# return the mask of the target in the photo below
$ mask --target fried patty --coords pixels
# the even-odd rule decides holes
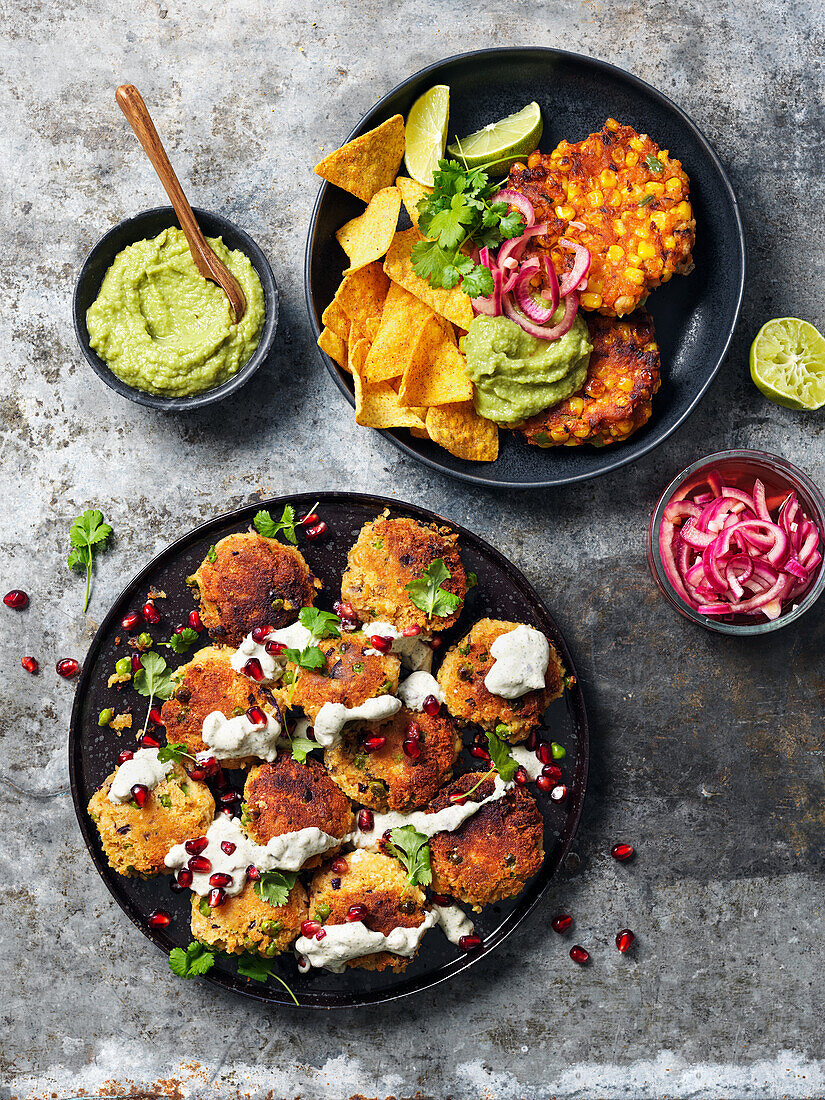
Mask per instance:
[[[586,289],[581,295],[582,308],[613,316],[625,316],[644,303],[650,291],[668,281],[675,273],[687,274],[693,267],[691,254],[695,239],[695,221],[689,198],[689,180],[681,165],[647,135],[639,135],[633,128],[608,118],[602,130],[575,144],[563,140],[551,154],[532,153],[525,164],[517,163],[512,167],[508,186],[524,194],[535,207],[537,221],[548,221],[548,234],[533,239],[526,252],[547,249],[559,276],[573,268],[574,252],[558,242],[563,237],[586,246],[592,255]]]
[[[192,660],[175,671],[173,678],[176,683],[174,696],[163,704],[161,712],[168,743],[184,743],[186,751],[194,755],[209,749],[202,738],[203,720],[212,712],[218,710],[228,718],[244,712],[252,705],[258,705],[266,712],[278,717],[279,711],[272,692],[230,667],[231,650],[227,647],[210,647],[199,650]],[[246,767],[253,758],[220,761],[224,768]]]
[[[483,682],[494,661],[489,649],[496,638],[515,629],[520,624],[486,618],[478,621],[464,638],[447,652],[436,677],[445,694],[447,709],[452,716],[462,722],[473,722],[487,730],[495,730],[501,723],[507,727],[507,740],[513,743],[521,742],[542,723],[543,714],[550,702],[561,696],[564,686],[564,670],[558,653],[551,643],[544,690],[529,691],[519,698],[509,700],[489,692]]]
[[[401,863],[393,857],[361,850],[346,856],[347,870],[343,871],[330,867],[316,873],[311,882],[309,892],[309,909],[316,916],[319,906],[329,906],[329,913],[322,922],[327,926],[345,923],[348,909],[355,904],[363,904],[368,911],[362,922],[371,930],[387,935],[396,927],[418,927],[424,920],[426,899],[419,887],[407,885],[407,875]],[[412,960],[387,951],[353,959],[346,966],[379,971],[390,969],[396,972],[404,970]]]
[[[217,543],[188,581],[200,603],[201,619],[213,639],[236,648],[254,628],[267,625],[282,628],[294,622],[302,606],[312,606],[319,581],[314,577],[301,553],[295,548],[254,532],[230,534]]]
[[[368,699],[385,694],[394,694],[398,686],[401,659],[391,654],[385,655],[372,651],[369,641],[359,632],[322,640],[315,643],[325,656],[325,667],[317,670],[299,668],[291,663],[287,663],[287,674],[294,677],[294,683],[282,689],[281,698],[293,706],[301,706],[312,722],[325,702],[340,703],[349,708],[360,705]]]
[[[219,907],[209,908],[205,898],[192,895],[191,930],[193,938],[218,950],[234,954],[253,952],[269,957],[287,950],[300,933],[301,923],[308,918],[307,894],[303,886],[298,880],[290,892],[287,905],[274,907],[257,895],[251,882],[247,883],[240,894],[228,897]]]
[[[346,732],[343,741],[325,751],[325,763],[333,779],[351,799],[379,811],[408,811],[423,806],[449,778],[461,747],[461,740],[449,718],[439,715],[432,716],[403,709],[381,725],[370,725]],[[386,737],[385,745],[369,755],[363,748],[364,735]],[[405,754],[402,745],[411,732],[416,735],[421,752],[416,759]]]
[[[392,519],[380,516],[364,525],[348,556],[348,564],[342,579],[342,598],[351,604],[361,621],[387,621],[401,632],[408,627],[417,627],[427,635],[449,629],[459,619],[467,589],[467,579],[458,548],[458,536],[448,528],[407,518]],[[413,603],[405,587],[411,581],[420,577],[437,558],[442,558],[451,576],[440,585],[443,590],[458,595],[460,602],[453,612],[444,616],[430,616]]]
[[[190,778],[180,764],[175,763],[173,771],[150,791],[144,806],[140,808],[133,802],[114,804],[107,797],[116,772],[108,776],[89,802],[88,811],[99,832],[103,848],[112,868],[121,875],[146,877],[159,873],[170,873],[163,861],[171,846],[204,833],[214,818],[215,806],[213,797],[206,785]]]
[[[265,763],[251,769],[245,784],[242,823],[248,836],[263,846],[273,837],[311,827],[317,827],[332,836],[342,838],[354,828],[354,817],[348,800],[318,761],[308,758],[306,764],[300,764],[289,755],[282,755],[273,763]],[[305,868],[317,867],[323,859],[319,854],[306,862]],[[325,859],[336,853],[337,848],[325,854]]]
[[[653,320],[646,311],[640,310],[625,318],[609,318],[593,313],[586,318],[593,348],[585,382],[581,390],[566,400],[539,413],[517,427],[527,442],[540,447],[577,446],[586,443],[601,446],[625,440],[648,421],[652,412],[652,398],[660,386],[660,359]]]
[[[527,882],[541,867],[544,855],[543,838],[543,820],[533,796],[523,787],[515,786],[502,797],[483,806],[456,831],[438,833],[430,839],[432,890],[447,894],[479,910],[483,906],[518,894]],[[450,794],[469,790],[478,780],[478,773],[469,773],[460,777],[430,803],[429,810],[436,812],[451,805]],[[468,798],[479,803],[494,792],[494,777],[489,777]]]

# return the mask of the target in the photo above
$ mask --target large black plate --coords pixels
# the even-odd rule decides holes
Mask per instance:
[[[553,48],[516,47],[466,53],[434,64],[399,85],[369,111],[345,140],[350,140],[398,113],[406,115],[416,98],[435,83],[451,86],[450,135],[467,134],[535,100],[541,105],[545,126],[540,148],[550,151],[563,137],[574,142],[599,129],[609,115],[646,133],[681,160],[691,180],[691,198],[697,223],[694,272],[688,277],[677,276],[649,297],[648,306],[656,324],[662,360],[662,384],[649,423],[625,444],[600,449],[589,447],[541,449],[525,445],[510,432],[501,432],[501,453],[496,463],[472,463],[458,459],[429,441],[416,439],[403,429],[385,433],[400,450],[438,470],[466,481],[506,488],[540,488],[588,480],[633,461],[662,443],[689,415],[716,374],[727,351],[739,315],[745,276],[744,232],[735,196],[717,155],[689,117],[660,92],[633,75],[604,62]],[[305,291],[311,323],[317,338],[321,316],[340,282],[345,259],[334,234],[345,221],[364,211],[363,203],[336,187],[323,182],[311,218],[305,258]],[[353,404],[351,378],[319,351],[343,395]]]
[[[96,725],[99,712],[110,705],[121,711],[125,700],[135,702],[135,727],[142,725],[145,703],[130,690],[120,696],[106,685],[117,658],[128,651],[114,639],[124,634],[119,622],[128,610],[141,606],[151,585],[167,593],[167,599],[157,601],[165,620],[151,631],[157,639],[166,639],[173,624],[185,620],[194,603],[184,581],[203,559],[210,545],[230,532],[246,529],[260,506],[279,513],[288,500],[305,511],[317,500],[330,533],[324,542],[300,543],[313,571],[327,583],[318,604],[330,608],[339,593],[339,583],[349,549],[362,525],[388,507],[391,513],[447,523],[460,534],[462,556],[467,568],[477,573],[478,584],[469,595],[461,620],[446,639],[450,643],[484,615],[532,623],[544,631],[562,654],[568,672],[575,673],[571,656],[556,624],[524,576],[498,552],[474,534],[422,508],[375,496],[330,492],[278,498],[223,515],[193,530],[160,554],[133,579],[109,611],[91,644],[76,692],[70,731],[70,781],[76,812],[87,847],[104,882],[125,913],[163,952],[189,943],[189,894],[173,895],[166,876],[147,881],[124,878],[111,870],[100,845],[98,834],[85,809],[94,791],[114,768],[119,751],[134,742],[128,731],[119,739],[113,731]],[[495,948],[536,905],[565,856],[574,835],[584,799],[588,762],[588,727],[582,691],[577,684],[549,708],[547,720],[555,739],[566,745],[565,780],[571,791],[568,801],[560,806],[539,794],[539,802],[545,821],[545,859],[542,869],[517,899],[487,908],[476,923],[485,947],[472,955],[463,954],[435,929],[425,938],[418,956],[404,973],[397,975],[351,970],[339,977],[320,970],[301,976],[291,954],[279,959],[277,971],[292,987],[304,1007],[327,1008],[373,1004],[421,991],[461,972]],[[290,1006],[282,987],[273,982],[264,986],[237,978],[234,964],[220,957],[207,979],[258,1000]],[[161,932],[147,928],[147,914],[160,906],[174,915],[171,926]],[[244,772],[233,772],[233,784],[241,788]],[[187,661],[169,654],[170,663]]]

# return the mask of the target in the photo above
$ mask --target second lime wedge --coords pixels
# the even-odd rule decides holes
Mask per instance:
[[[433,185],[433,173],[437,169],[439,160],[443,157],[446,144],[449,115],[449,87],[445,85],[436,85],[421,95],[412,106],[406,121],[406,137],[405,162],[409,175],[419,183],[429,187]]]
[[[774,318],[763,325],[753,342],[750,352],[750,370],[752,379],[762,394],[775,403],[792,409],[814,411],[825,405],[825,337],[809,322],[795,318]]]
[[[539,104],[532,102],[520,111],[488,125],[466,137],[458,139],[448,147],[450,155],[466,163],[467,167],[495,166],[496,170],[507,170],[514,161],[529,154],[537,148],[543,131],[543,123]]]

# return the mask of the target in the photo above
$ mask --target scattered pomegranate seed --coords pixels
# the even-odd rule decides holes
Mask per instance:
[[[287,648],[285,644],[275,641],[265,642],[265,651],[272,655],[278,656],[284,652]]]
[[[353,904],[348,909],[346,915],[346,920],[349,922],[363,921],[368,912],[366,906],[362,904]]]
[[[301,517],[298,521],[298,525],[306,527],[317,524],[319,519],[318,514],[314,512],[310,512]]]
[[[173,629],[173,633],[179,635],[183,633],[186,628],[186,624],[182,623],[178,623]]]
[[[617,949],[621,953],[626,953],[632,946],[635,940],[635,934],[629,929],[623,929],[618,932],[615,940]]]
[[[546,793],[551,791],[554,786],[554,780],[542,774],[536,778],[536,784],[538,789]]]
[[[3,599],[4,604],[12,609],[21,610],[27,607],[29,603],[29,596],[25,591],[21,590],[13,589],[6,594]]]
[[[313,526],[306,527],[305,531],[306,537],[310,540],[315,540],[320,538],[326,534],[327,530],[327,524],[323,521],[321,521]]]
[[[431,649],[436,650],[440,649],[443,645],[443,638],[436,636],[429,641],[429,645]]]
[[[26,671],[33,675],[37,675],[39,671],[39,662],[32,656],[25,656],[21,658],[21,665]]]
[[[340,600],[336,600],[333,605],[333,609],[336,615],[340,618],[353,619],[357,619],[357,616],[351,604],[351,603]]]
[[[267,716],[263,710],[257,706],[250,706],[246,712],[246,716],[249,722],[254,726],[258,728],[265,728],[267,725]]]
[[[376,635],[372,635],[370,638],[370,643],[372,647],[382,653],[389,653],[392,647],[392,639],[384,636]]]
[[[253,881],[258,881],[260,878],[260,872],[255,865],[249,865],[246,869],[246,877]]]
[[[574,945],[570,950],[569,954],[571,959],[575,962],[581,965],[585,965],[589,962],[590,956],[589,952],[583,947],[580,945]]]
[[[565,914],[561,914],[552,919],[551,926],[553,931],[559,934],[565,933],[571,926],[573,922],[572,916]]]
[[[187,865],[190,870],[196,873],[209,873],[212,868],[211,861],[206,857],[202,855],[193,855],[189,860]]]
[[[469,749],[470,755],[477,759],[481,759],[487,761],[491,759],[489,751],[481,746],[474,745]]]
[[[225,872],[216,872],[210,876],[209,884],[214,887],[225,887],[231,884],[233,880],[231,875]]]
[[[134,630],[143,621],[141,613],[137,611],[131,611],[125,615],[121,621],[121,626],[123,630],[128,632]]]
[[[208,897],[208,904],[210,908],[217,908],[225,902],[227,896],[225,890],[219,886],[210,890]]]
[[[629,860],[635,855],[635,850],[633,846],[624,842],[615,844],[611,850],[611,854],[614,859],[620,862],[624,862]]]
[[[433,695],[427,695],[423,701],[422,706],[423,712],[429,716],[434,716],[438,714],[440,710],[440,704],[438,699]]]
[[[220,796],[220,802],[224,804],[232,804],[242,800],[242,796],[239,792],[232,790],[224,792]]]
[[[177,880],[180,885],[185,888],[191,887],[193,880],[193,872],[188,868],[181,868],[177,875]]]
[[[516,784],[524,786],[529,782],[529,776],[526,770],[521,766],[519,766],[515,773],[514,777]]]
[[[549,742],[541,742],[536,750],[536,754],[541,763],[545,765],[551,764],[553,761],[552,749]]]
[[[194,610],[190,612],[189,619],[189,627],[199,633],[203,631],[203,625],[198,610]]]
[[[361,809],[358,814],[358,826],[362,831],[367,832],[371,831],[374,826],[374,815],[372,810],[368,809]]]
[[[321,929],[315,936],[316,941],[321,941],[325,938],[327,934],[325,929],[321,928]]]
[[[174,893],[179,893],[183,892],[186,888],[182,885],[180,883],[177,878],[173,877],[169,879],[169,886],[170,890]]]
[[[563,784],[555,785],[550,792],[550,797],[554,802],[561,803],[567,799],[569,792],[567,786]]]
[[[199,761],[200,765],[208,776],[216,774],[219,769],[216,759],[210,756]]]
[[[171,917],[169,913],[163,910],[155,910],[149,915],[147,924],[151,928],[166,928],[171,922]]]
[[[259,682],[264,678],[261,664],[259,660],[253,657],[249,659],[243,667],[243,674]]]
[[[211,773],[216,786],[221,790],[225,790],[229,785],[229,779],[222,767],[216,764]]]
[[[407,757],[414,760],[419,758],[423,752],[420,743],[416,740],[406,738],[402,744],[402,751]]]
[[[538,744],[538,736],[536,731],[531,731],[525,741],[525,747],[529,750],[527,751],[535,752]]]
[[[206,776],[206,770],[198,765],[191,767],[188,773],[191,779],[198,781],[202,781]]]
[[[78,673],[80,666],[78,661],[73,658],[63,658],[56,663],[56,672],[63,678],[70,678],[74,676]]]
[[[332,862],[331,867],[332,871],[338,874],[344,874],[349,870],[349,866],[345,858],[339,857]]]
[[[139,740],[139,743],[142,748],[160,748],[160,742],[149,733],[144,733]]]
[[[141,659],[139,653],[135,653],[131,655],[131,664],[133,673],[137,671],[143,667]]]
[[[233,818],[235,815],[235,809],[231,806],[220,806],[220,812],[229,818]]]
[[[150,710],[148,716],[151,723],[156,726],[160,725],[164,725],[160,709],[154,705]]]
[[[452,899],[448,896],[443,894],[434,894],[432,896],[432,900],[433,904],[441,906],[451,906],[453,903]]]
[[[544,776],[555,782],[559,782],[562,777],[562,772],[560,766],[553,764],[543,766],[541,774]]]
[[[259,644],[263,642],[269,634],[273,633],[274,627],[270,625],[265,625],[254,628],[251,632],[251,636],[254,641]]]
[[[474,934],[461,936],[458,943],[460,949],[468,952],[480,948],[483,942],[481,937]]]
[[[185,851],[190,855],[198,855],[205,850],[209,843],[208,839],[205,835],[187,840],[184,845]]]
[[[148,788],[142,784],[137,784],[132,787],[130,792],[135,802],[139,808],[143,807],[147,800],[149,793]]]
[[[122,764],[131,759],[132,759],[134,755],[133,751],[125,749],[120,752],[118,756],[118,760],[119,764]]]
[[[467,800],[467,796],[462,792],[457,792],[450,794],[449,799],[451,803],[458,805],[464,805]]]
[[[160,622],[161,618],[160,612],[158,611],[153,602],[147,600],[147,603],[142,607],[141,612],[146,622],[150,624],[156,624]]]
[[[386,737],[382,735],[370,735],[364,740],[363,745],[365,751],[370,754],[379,751],[386,743]]]
[[[228,855],[232,855],[236,849],[236,844],[232,842],[228,841],[223,841],[220,846],[223,852]]]
[[[413,624],[402,629],[402,636],[407,637],[413,637],[418,636],[421,632],[421,627],[417,624]]]
[[[322,926],[320,922],[313,920],[304,920],[301,925],[301,932],[303,936],[309,938],[317,934],[321,930]]]
[[[421,737],[421,727],[414,719],[408,722],[405,732],[405,737],[407,740],[418,741]]]

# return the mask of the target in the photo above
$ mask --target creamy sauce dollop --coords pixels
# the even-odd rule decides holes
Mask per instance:
[[[535,781],[541,773],[543,765],[534,752],[530,751],[522,745],[515,745],[510,747],[512,756],[519,765],[523,767],[532,781]]]
[[[445,906],[433,905],[433,911],[436,915],[438,923],[451,943],[457,945],[462,937],[474,934],[474,924],[459,906],[455,905]]]
[[[278,754],[277,742],[281,732],[281,723],[270,714],[266,714],[266,724],[262,726],[256,725],[244,714],[228,718],[221,712],[216,710],[207,715],[202,724],[202,739],[209,748],[209,755],[214,756],[216,760],[250,757],[254,757],[270,762],[274,761]]]
[[[495,660],[485,677],[485,686],[489,692],[506,699],[517,699],[529,691],[543,689],[550,656],[549,644],[544,634],[532,627],[523,624],[495,639],[490,647],[490,654]]]
[[[359,706],[348,708],[342,704],[327,702],[323,704],[313,724],[315,739],[319,746],[325,748],[333,746],[340,741],[344,727],[348,722],[357,720],[379,722],[391,717],[401,709],[401,700],[391,695],[385,695],[367,700]]]
[[[235,671],[242,673],[245,665],[253,657],[259,661],[263,673],[264,681],[273,682],[278,680],[282,677],[286,664],[286,660],[283,654],[279,655],[272,654],[265,649],[267,642],[278,642],[289,648],[303,650],[312,642],[312,634],[301,623],[297,622],[287,627],[271,632],[262,643],[256,642],[250,632],[230,658],[230,664]]]
[[[131,788],[136,785],[141,785],[150,790],[167,777],[174,767],[172,760],[164,763],[158,761],[158,748],[143,748],[137,750],[132,758],[126,761],[117,768],[107,796],[109,801],[115,804],[123,804],[132,801]]]
[[[391,651],[399,656],[404,667],[413,671],[422,670],[429,671],[432,665],[433,651],[421,635],[405,636],[389,623],[381,620],[363,625],[360,630],[369,640],[373,635],[393,640]],[[381,654],[378,650],[371,648],[365,651],[370,654]]]
[[[422,711],[424,700],[431,695],[435,697],[439,703],[445,703],[445,694],[435,678],[428,671],[413,671],[405,680],[400,683],[397,694],[404,706],[413,711]]]
[[[298,967],[304,971],[310,968],[324,968],[334,973],[342,973],[347,962],[360,957],[386,951],[408,958],[415,953],[426,931],[435,925],[438,916],[432,911],[426,914],[422,923],[415,927],[395,927],[386,935],[369,929],[360,921],[324,926],[325,935],[321,940],[300,936],[295,944],[295,950],[302,960]]]

